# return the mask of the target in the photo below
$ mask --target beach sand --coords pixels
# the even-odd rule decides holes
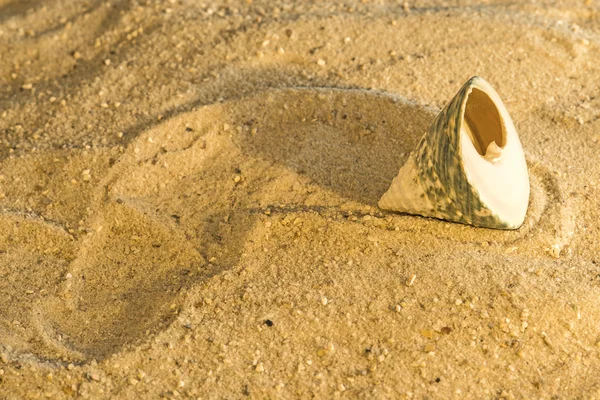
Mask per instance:
[[[600,5],[595,1],[346,1],[139,1],[0,0],[0,369],[0,399],[259,398],[600,398],[600,157]],[[440,109],[472,75],[482,76],[496,88],[513,118],[527,158],[531,184],[530,207],[523,227],[515,231],[491,230],[383,211],[376,204]]]

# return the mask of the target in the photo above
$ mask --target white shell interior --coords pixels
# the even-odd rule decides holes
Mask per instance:
[[[493,88],[481,79],[472,89],[468,96],[461,128],[461,149],[464,168],[468,181],[478,192],[482,201],[490,210],[511,227],[517,227],[522,224],[528,207],[530,189],[526,163],[521,144],[512,121],[500,98]],[[481,210],[482,216],[487,211]]]

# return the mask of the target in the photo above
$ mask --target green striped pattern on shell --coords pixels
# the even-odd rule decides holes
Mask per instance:
[[[478,226],[499,229],[511,229],[509,225],[495,216],[481,200],[476,190],[470,185],[464,172],[460,149],[461,129],[465,107],[468,95],[481,78],[473,77],[462,87],[452,101],[448,103],[432,124],[427,135],[423,137],[414,152],[415,159],[419,169],[419,175],[424,192],[436,209],[431,211],[431,215],[443,219]]]

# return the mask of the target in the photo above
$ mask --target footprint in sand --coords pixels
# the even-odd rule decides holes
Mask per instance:
[[[78,361],[102,359],[167,327],[179,312],[183,297],[190,287],[236,265],[245,246],[256,239],[249,235],[262,213],[281,213],[289,220],[310,212],[324,218],[346,218],[349,223],[364,223],[363,215],[374,214],[370,224],[376,229],[435,236],[456,244],[487,241],[503,245],[526,241],[543,244],[557,235],[569,236],[570,217],[568,202],[552,170],[531,160],[532,194],[530,209],[523,229],[513,232],[480,229],[428,219],[382,212],[376,208],[377,202],[437,112],[389,94],[358,90],[289,88],[261,92],[239,100],[210,105],[174,117],[138,136],[91,190],[86,208],[87,233],[77,239],[57,222],[10,213],[1,215],[0,252],[0,339],[17,355],[47,360]]]

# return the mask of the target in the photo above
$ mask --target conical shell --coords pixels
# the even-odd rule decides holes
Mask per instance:
[[[482,227],[501,229],[516,229],[522,225],[528,208],[530,186],[526,163],[521,144],[511,118],[498,95],[491,85],[478,76],[470,79],[458,92],[437,117],[379,202],[380,208],[452,221]]]

